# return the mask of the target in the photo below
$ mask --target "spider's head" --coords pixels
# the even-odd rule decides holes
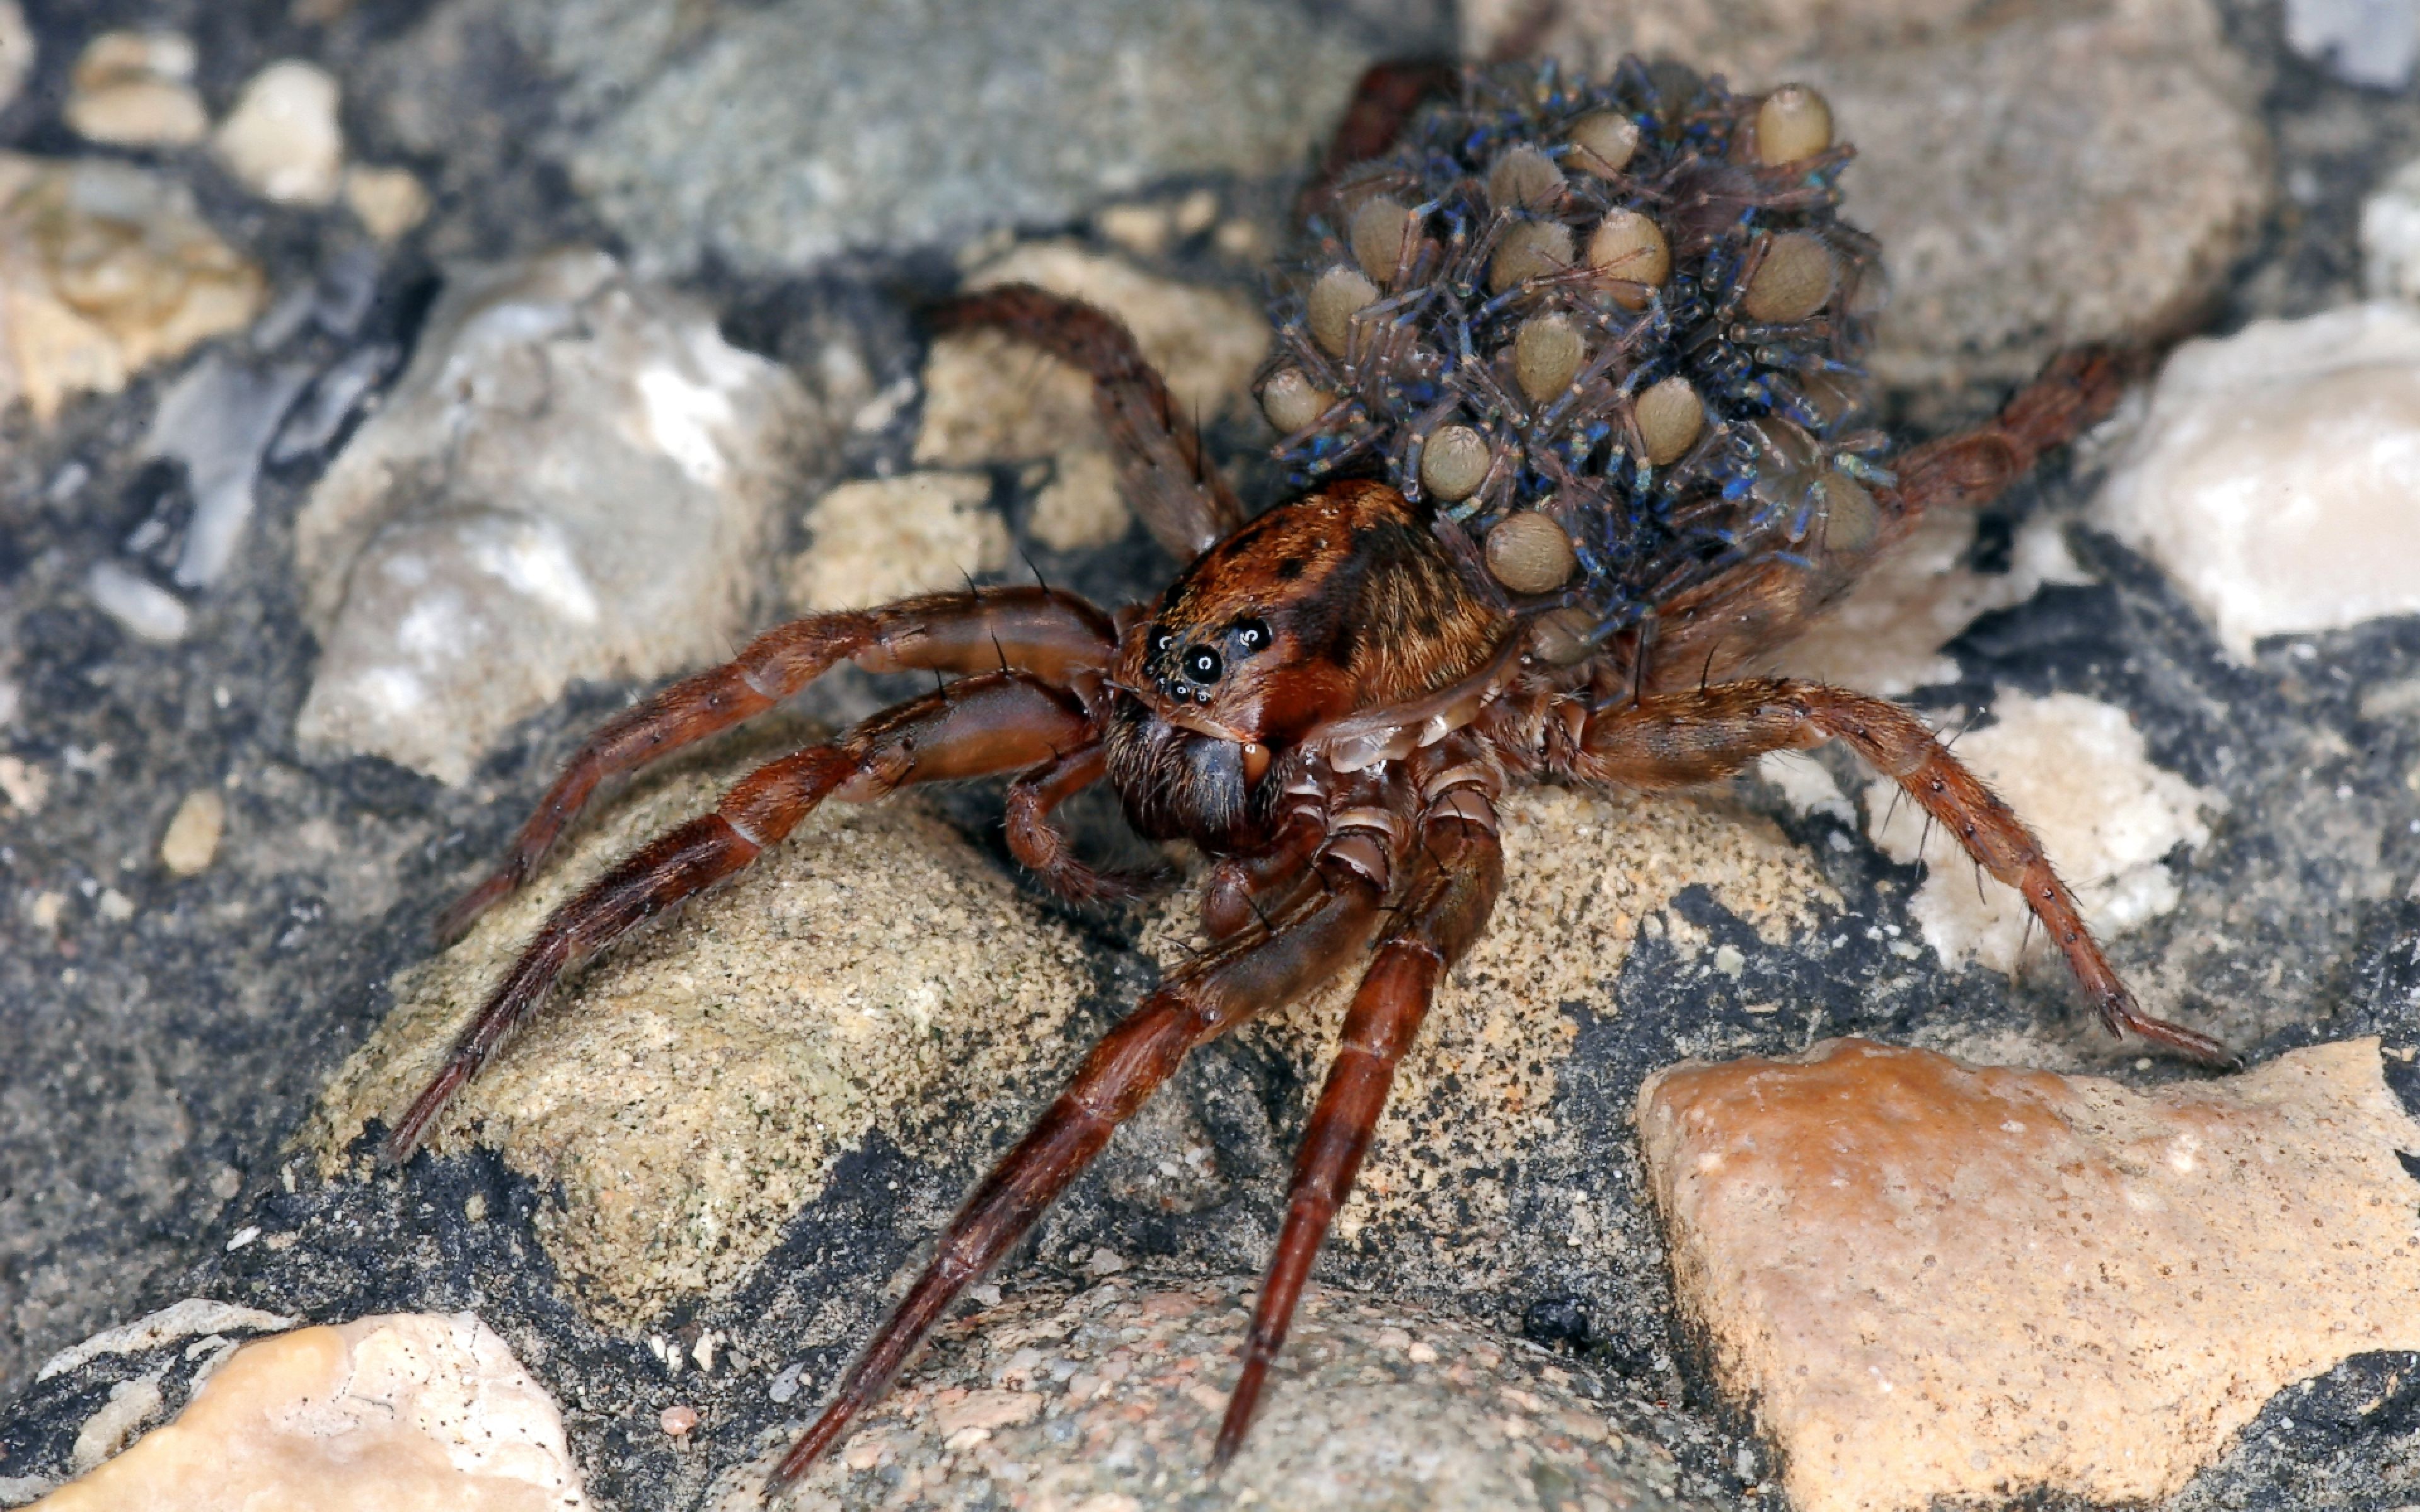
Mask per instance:
[[[1383,483],[1344,479],[1269,510],[1194,561],[1124,636],[1110,680],[1125,696],[1110,738],[1111,772],[1140,829],[1160,836],[1182,834],[1216,846],[1243,832],[1261,808],[1263,779],[1282,752],[1316,726],[1365,708],[1411,699],[1466,677],[1496,652],[1504,631],[1499,616],[1471,593],[1414,507]]]
[[[1413,698],[1466,675],[1492,654],[1503,632],[1499,619],[1470,590],[1414,507],[1390,486],[1364,480],[1337,481],[1267,512],[1191,563],[1125,638],[1112,679],[1172,725],[1262,750],[1260,764],[1318,724],[1374,705]]]

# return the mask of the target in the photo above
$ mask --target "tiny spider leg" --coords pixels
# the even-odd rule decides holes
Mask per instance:
[[[730,661],[671,685],[609,720],[585,741],[520,830],[498,869],[447,909],[434,930],[441,944],[458,940],[491,905],[519,888],[605,779],[639,767],[769,709],[845,659],[871,672],[922,670],[972,674],[1002,665],[1063,687],[1073,676],[1105,667],[1114,648],[1114,628],[1090,604],[1052,590],[1014,586],[914,598],[876,609],[816,615],[783,625],[755,638]]]
[[[765,849],[780,841],[827,796],[868,802],[908,783],[953,779],[1029,768],[1092,739],[1093,717],[1070,694],[1023,673],[971,676],[869,718],[837,742],[803,749],[760,767],[730,789],[713,812],[677,827],[638,850],[553,913],[453,1046],[440,1072],[396,1123],[383,1154],[390,1165],[408,1159],[450,1099],[526,1025],[560,975],[644,920],[752,863]]]
[[[1133,335],[1118,318],[1089,304],[1029,285],[1004,285],[950,300],[937,307],[930,317],[937,330],[994,329],[1030,343],[1087,373],[1093,378],[1096,408],[1109,435],[1125,495],[1156,540],[1179,561],[1189,561],[1242,524],[1247,517],[1240,501],[1208,458],[1198,429],[1177,406],[1163,378],[1143,356]]]
[[[1070,1082],[1020,1142],[985,1177],[938,1242],[933,1257],[842,1380],[830,1401],[768,1477],[766,1500],[772,1501],[845,1436],[861,1413],[880,1396],[953,1300],[997,1263],[1195,1047],[1318,986],[1363,949],[1378,923],[1393,864],[1392,833],[1365,815],[1387,817],[1378,782],[1356,779],[1342,784],[1331,840],[1313,864],[1328,886],[1301,899],[1269,929],[1248,929],[1183,964],[1094,1046]]]
[[[1213,1449],[1214,1466],[1230,1463],[1249,1430],[1271,1365],[1282,1349],[1296,1304],[1332,1221],[1357,1177],[1389,1094],[1397,1064],[1416,1038],[1441,978],[1482,931],[1500,889],[1503,868],[1493,800],[1501,781],[1472,741],[1458,737],[1418,753],[1411,775],[1426,797],[1412,877],[1402,909],[1382,937],[1343,1021],[1338,1052],[1302,1140],[1280,1238],[1258,1298],[1240,1371]]]
[[[1655,697],[1586,721],[1578,733],[1550,712],[1538,725],[1546,738],[1545,765],[1569,777],[1651,791],[1693,785],[1729,776],[1767,751],[1812,747],[1838,738],[1908,795],[1997,880],[2015,888],[2062,951],[2072,972],[2112,1033],[2131,1033],[2208,1064],[2234,1067],[2238,1057],[2214,1039],[2143,1013],[2083,921],[2079,906],[2020,817],[1947,749],[1915,713],[1889,702],[1840,688],[1787,679],[1755,679]]]

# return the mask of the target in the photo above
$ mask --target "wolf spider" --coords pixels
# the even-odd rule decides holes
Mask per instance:
[[[550,918],[390,1134],[389,1157],[407,1158],[457,1091],[528,1021],[561,973],[652,916],[751,864],[828,797],[861,803],[914,784],[1006,774],[1006,844],[1045,886],[1074,901],[1124,897],[1134,885],[1076,856],[1052,812],[1078,790],[1106,779],[1143,838],[1188,841],[1212,859],[1201,911],[1211,947],[1180,965],[1094,1046],[1053,1104],[969,1197],[913,1285],[771,1477],[776,1491],[804,1473],[884,1391],[954,1298],[1002,1258],[1191,1050],[1368,956],[1295,1167],[1286,1211],[1214,1452],[1222,1465],[1239,1447],[1323,1240],[1363,1160],[1394,1076],[1443,978],[1485,927],[1503,878],[1497,802],[1508,782],[1560,781],[1661,793],[1730,777],[1763,754],[1840,741],[1894,781],[1994,877],[2019,890],[2108,1026],[2210,1062],[2229,1059],[2216,1041],[2141,1013],[2027,827],[1902,706],[1836,687],[1746,673],[1932,506],[1979,503],[2110,409],[2122,382],[2118,360],[2086,353],[2058,361],[1986,425],[1861,473],[1873,509],[1853,539],[1721,556],[1675,547],[1690,575],[1646,583],[1647,614],[1572,646],[1570,595],[1510,598],[1477,567],[1454,510],[1418,501],[1418,484],[1334,471],[1250,517],[1124,327],[1102,311],[1025,285],[959,297],[938,311],[939,327],[1009,332],[1090,374],[1132,505],[1184,568],[1152,605],[1110,613],[1050,587],[985,587],[803,619],[763,634],[726,664],[674,684],[603,725],[547,793],[499,868],[444,916],[448,938],[524,881],[603,782],[775,706],[844,660],[869,671],[953,673],[956,679],[746,776],[707,813],[647,843]],[[1570,380],[1573,400],[1598,391],[1618,416],[1631,401],[1603,361]],[[1675,162],[1743,200],[1759,180],[1683,153]],[[1486,305],[1584,285],[1571,270],[1547,269]],[[1748,393],[1761,379],[1729,357],[1693,371]],[[1462,244],[1385,243],[1404,270]],[[1336,378],[1295,323],[1294,359]],[[1809,324],[1760,334],[1766,341],[1833,339]],[[1343,352],[1347,379],[1369,347],[1357,333]],[[1599,513],[1599,533],[1644,518]]]

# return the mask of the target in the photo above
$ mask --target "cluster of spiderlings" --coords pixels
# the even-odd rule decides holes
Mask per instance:
[[[1872,240],[1835,219],[1837,177],[1851,149],[1834,144],[1828,104],[1804,85],[1746,99],[1679,69],[1627,60],[1602,85],[1573,83],[1547,67],[1469,75],[1459,100],[1423,111],[1392,155],[1346,171],[1309,226],[1313,248],[1273,312],[1280,335],[1257,387],[1280,440],[1277,455],[1298,486],[1341,471],[1383,471],[1408,498],[1434,503],[1440,531],[1508,610],[1547,617],[1540,640],[1576,660],[1666,601],[1748,557],[1780,554],[1809,561],[1870,543],[1881,520],[1868,483],[1885,481],[1862,358],[1884,289]]]

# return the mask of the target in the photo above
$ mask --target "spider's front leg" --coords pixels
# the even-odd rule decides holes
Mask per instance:
[[[641,922],[745,867],[783,838],[827,796],[866,802],[910,783],[954,779],[1029,768],[1091,745],[1097,734],[1094,716],[1077,698],[1025,673],[997,672],[965,679],[871,717],[838,741],[796,752],[750,773],[726,794],[714,812],[681,825],[635,852],[551,915],[454,1046],[441,1071],[397,1121],[384,1150],[390,1164],[407,1159],[452,1096],[525,1025],[561,973]]]
[[[831,1399],[769,1476],[768,1502],[808,1470],[882,1394],[952,1301],[1003,1257],[1196,1046],[1315,987],[1363,948],[1378,920],[1398,857],[1388,794],[1376,780],[1357,777],[1340,785],[1329,840],[1311,863],[1325,886],[1306,892],[1268,923],[1243,930],[1182,965],[1095,1045],[1071,1081],[1028,1134],[979,1185],[939,1241],[934,1257],[840,1382]]]
[[[776,627],[754,639],[730,662],[675,683],[609,720],[582,745],[517,835],[501,866],[442,914],[435,930],[441,943],[452,943],[497,902],[519,888],[605,779],[630,771],[753,717],[799,691],[843,659],[870,671],[931,671],[969,674],[994,670],[1021,671],[1061,688],[1083,672],[1104,669],[1114,650],[1115,633],[1107,618],[1078,597],[1047,589],[1014,587],[923,596],[875,609],[815,615]]]
[[[1271,1365],[1283,1345],[1295,1306],[1330,1225],[1358,1172],[1388,1097],[1397,1064],[1415,1040],[1442,976],[1478,937],[1493,909],[1503,877],[1494,801],[1501,778],[1475,742],[1460,734],[1416,753],[1407,763],[1407,781],[1421,799],[1410,883],[1344,1017],[1337,1054],[1300,1147],[1283,1226],[1257,1303],[1239,1376],[1216,1441],[1214,1464],[1230,1462],[1249,1427]]]
[[[1913,712],[1889,702],[1837,687],[1787,679],[1755,679],[1654,696],[1596,714],[1566,700],[1531,711],[1527,732],[1505,731],[1508,748],[1539,750],[1543,767],[1563,776],[1652,791],[1693,785],[1730,776],[1767,751],[1807,748],[1837,738],[1898,784],[1997,880],[2015,888],[2046,929],[2112,1033],[2132,1033],[2214,1066],[2240,1064],[2233,1053],[2207,1035],[2144,1014],[2083,921],[2076,901],[2022,820],[1950,753]]]

